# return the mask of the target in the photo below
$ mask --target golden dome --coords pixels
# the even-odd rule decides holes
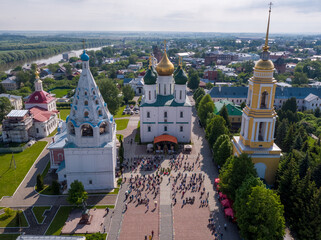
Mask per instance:
[[[274,65],[272,61],[270,60],[264,60],[260,59],[255,65],[255,69],[266,70],[272,70],[274,69]]]
[[[158,75],[163,76],[169,76],[173,74],[174,70],[174,66],[170,61],[167,56],[166,51],[165,51],[163,56],[161,60],[157,66],[156,65],[156,70],[158,74]]]

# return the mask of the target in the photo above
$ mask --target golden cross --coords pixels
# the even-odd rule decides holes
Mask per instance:
[[[166,40],[164,40],[164,50],[166,53]]]

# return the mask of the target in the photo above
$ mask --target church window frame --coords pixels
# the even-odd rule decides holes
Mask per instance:
[[[96,95],[96,93],[94,89],[93,91],[93,95]]]
[[[147,111],[147,118],[150,118],[150,113],[151,112]]]
[[[166,85],[164,83],[164,95],[166,95]]]
[[[85,100],[84,103],[85,106],[88,106],[88,100]]]
[[[109,126],[107,122],[105,121],[103,121],[99,126],[99,134],[101,135],[108,134],[109,132]]]
[[[148,126],[147,129],[148,132],[151,132],[151,126]]]
[[[98,100],[95,101],[96,105],[100,104],[99,103]]]
[[[164,118],[167,118],[168,116],[167,111],[164,111]]]
[[[264,122],[260,122],[259,125],[258,132],[259,130],[258,137],[258,141],[264,141],[265,137],[265,132],[266,124],[268,123]]]
[[[167,132],[168,130],[167,126],[164,126],[164,132]]]
[[[261,95],[261,100],[260,107],[261,109],[265,109],[268,108],[268,97],[269,95],[267,91],[265,90]]]
[[[89,180],[89,184],[91,185],[92,184],[92,180]]]
[[[98,109],[98,116],[101,117],[102,115],[102,110],[100,109]]]
[[[180,126],[180,132],[183,132],[183,126]]]
[[[84,112],[84,117],[87,118],[89,117],[89,112],[87,111]]]
[[[81,128],[81,136],[84,137],[93,137],[94,133],[93,132],[93,127],[89,124],[86,123],[82,125]]]
[[[180,118],[183,118],[183,114],[184,116],[183,112],[184,111],[180,111]]]
[[[151,100],[151,91],[148,91],[149,95],[149,100]]]
[[[182,90],[180,90],[180,101],[182,98]]]
[[[87,91],[86,90],[84,94],[85,94],[86,97],[87,95]]]

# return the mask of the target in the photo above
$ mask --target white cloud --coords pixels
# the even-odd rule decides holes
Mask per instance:
[[[0,16],[0,30],[64,30],[87,31],[171,31],[236,32],[265,32],[268,10],[268,0],[222,0],[218,1],[200,0],[157,0],[81,0],[11,0],[0,2],[0,8],[3,12]],[[319,0],[276,0],[272,8],[271,33],[290,32],[300,33],[305,32],[311,32],[320,33],[321,25],[321,5]]]

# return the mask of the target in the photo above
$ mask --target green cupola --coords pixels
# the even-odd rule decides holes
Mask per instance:
[[[150,68],[146,71],[146,73],[144,77],[144,84],[149,85],[157,84],[156,83],[157,79],[157,75],[156,71],[154,71],[153,72],[152,67],[148,67]]]
[[[180,71],[178,70],[182,69],[180,65],[179,65],[175,71],[174,71],[173,75],[175,78],[175,75]]]
[[[178,70],[175,76],[174,75],[175,84],[184,85],[187,83],[188,79],[188,78],[185,73],[181,66],[179,66]]]

